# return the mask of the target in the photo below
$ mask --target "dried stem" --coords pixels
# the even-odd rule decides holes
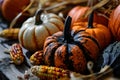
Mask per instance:
[[[50,10],[55,8],[58,7],[69,4],[76,4],[86,2],[89,0],[70,0],[68,1],[64,1],[60,3],[53,6],[48,7],[43,10]]]
[[[86,17],[95,10],[103,6],[109,2],[111,0],[102,0],[102,1],[90,8],[85,15],[85,17]]]
[[[70,28],[72,18],[69,16],[68,15],[65,21],[64,34],[64,41],[66,42],[70,42],[71,41],[71,37]]]
[[[9,26],[10,29],[13,28],[14,24],[15,25],[17,21],[23,14],[25,12],[31,7],[34,2],[34,0],[31,0],[30,4],[21,12],[14,18],[10,24],[10,28]]]

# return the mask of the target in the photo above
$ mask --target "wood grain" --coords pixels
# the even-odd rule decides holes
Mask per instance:
[[[32,65],[31,65],[29,61],[29,57],[30,57],[32,53],[23,48],[22,49],[25,56],[25,60],[23,64],[19,65],[19,66],[12,63],[11,64],[11,59],[9,53],[7,54],[4,52],[7,50],[11,47],[12,44],[17,43],[18,43],[18,40],[9,40],[2,38],[0,38],[0,80],[20,80],[20,76],[22,80],[26,80],[24,79],[25,73],[25,71],[29,70]],[[3,18],[0,12],[0,31],[4,29],[8,28],[9,23],[6,22]],[[34,77],[29,78],[29,80],[33,80],[36,79],[34,80],[38,79],[38,77],[37,79],[34,75]]]

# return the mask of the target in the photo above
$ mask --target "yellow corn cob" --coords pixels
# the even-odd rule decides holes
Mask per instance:
[[[40,65],[44,64],[43,53],[43,51],[36,51],[30,58],[30,60],[31,64],[35,65],[39,65],[42,64]]]
[[[18,39],[18,34],[20,29],[18,28],[13,28],[9,29],[5,29],[0,32],[0,37],[6,38],[9,39]]]
[[[21,65],[19,64],[23,63],[24,59],[23,50],[22,52],[22,47],[19,45],[21,44],[15,43],[11,46],[10,50],[10,54],[12,61],[17,65]]]
[[[51,67],[43,65],[39,65],[41,66],[35,66],[31,67],[31,70],[32,74],[38,77],[42,80],[57,80],[62,77],[69,77],[70,72],[67,70],[61,69],[63,68]]]

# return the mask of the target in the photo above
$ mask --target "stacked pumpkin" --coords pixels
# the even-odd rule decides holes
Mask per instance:
[[[103,25],[96,23],[93,22],[93,12],[90,17],[88,22],[78,22],[73,24],[71,28],[70,24],[71,26],[71,17],[67,17],[65,24],[64,32],[58,32],[54,34],[51,36],[47,37],[44,43],[44,49],[43,47],[44,52],[43,53],[45,64],[49,65],[50,66],[54,66],[59,67],[81,73],[86,73],[87,69],[87,62],[89,61],[93,61],[94,63],[100,54],[100,51],[104,48],[110,43],[111,37],[110,33],[107,27]]]
[[[87,63],[90,61],[95,62],[102,51],[110,44],[111,40],[111,35],[110,30],[111,31],[113,35],[115,40],[120,40],[119,35],[119,24],[120,22],[118,21],[119,15],[119,10],[120,6],[119,6],[112,12],[109,23],[109,27],[108,24],[108,19],[105,17],[96,12],[92,12],[88,18],[82,18],[87,10],[90,8],[88,7],[84,7],[78,6],[74,8],[67,14],[70,15],[66,18],[65,25],[65,27],[64,24],[60,17],[55,14],[51,13],[44,13],[44,11],[43,9],[39,10],[38,11],[35,16],[31,17],[28,19],[23,23],[18,35],[20,44],[25,48],[28,50],[35,52],[36,53],[32,55],[30,59],[33,64],[35,59],[36,61],[35,65],[36,64],[46,64],[44,65],[59,67],[65,69],[69,69],[69,70],[77,72],[86,74],[88,72]],[[42,51],[37,51],[39,50],[44,50]],[[64,27],[64,31],[63,32],[63,27]],[[116,25],[115,26],[115,27],[112,26]],[[117,18],[116,16],[117,14]]]
[[[110,32],[107,27],[108,26],[105,26],[101,24],[99,24],[95,22],[93,24],[93,19],[89,18],[89,21],[87,22],[81,22],[79,21],[74,23],[72,27],[72,29],[77,31],[82,30],[83,30],[87,33],[88,33],[96,38],[99,43],[100,47],[102,50],[109,44],[111,40],[110,41],[111,37]],[[92,17],[95,15],[91,15]]]
[[[93,17],[96,16],[97,13],[95,11],[94,15],[92,12],[89,18],[88,22],[87,23],[87,19],[81,19],[79,18],[74,21],[74,15],[68,16],[65,22],[65,27],[63,32],[62,33],[63,27],[63,23],[59,21],[56,21],[50,17],[53,16],[53,14],[42,14],[44,10],[40,10],[35,17],[33,17],[29,19],[25,22],[24,23],[19,34],[19,40],[23,47],[24,47],[29,50],[34,51],[40,50],[43,49],[43,52],[36,53],[33,55],[31,59],[34,59],[34,56],[37,55],[39,55],[41,60],[39,61],[43,61],[42,64],[44,63],[46,65],[58,67],[71,70],[77,72],[82,73],[86,73],[87,69],[87,63],[88,61],[92,61],[95,62],[100,54],[101,50],[103,50],[110,44],[111,40],[111,35],[106,23],[98,21],[96,20],[98,19]],[[56,31],[54,30],[58,28],[52,28],[54,32],[51,33],[52,30],[49,30],[46,34],[48,35],[44,38],[42,34],[42,33],[47,31],[44,29],[42,29],[46,27],[48,28],[52,26],[47,27],[47,25],[48,23],[46,23],[50,19],[50,22],[51,22],[52,20],[52,24],[61,26],[62,24],[62,28],[57,30]],[[71,24],[71,16],[73,18],[72,27]],[[104,16],[103,19],[104,20],[106,21],[104,22],[108,22],[108,21]],[[42,23],[42,22],[40,19],[40,14],[43,20],[43,24]],[[29,25],[34,25],[34,27],[28,28]],[[58,17],[54,15],[54,17],[58,19]],[[41,32],[36,32],[40,29]],[[29,43],[32,43],[30,46]],[[30,22],[34,22],[34,24],[32,23]],[[95,19],[95,21],[92,20]],[[100,18],[101,19],[102,21],[102,18]],[[37,35],[39,36],[34,36]],[[39,38],[38,40],[36,39]],[[41,58],[44,57],[43,59]],[[30,34],[29,32],[30,30]],[[44,42],[44,46],[43,44]],[[40,53],[40,55],[38,54]],[[39,63],[38,61],[37,63]],[[48,16],[45,16],[46,15]],[[27,24],[28,23],[30,24]],[[58,24],[59,23],[61,24]],[[43,26],[44,25],[46,26]],[[59,31],[61,32],[58,32]],[[47,34],[48,33],[50,34]]]
[[[87,23],[87,19],[84,20],[86,21],[82,21],[82,19],[76,20],[76,21],[72,23],[72,27],[71,24],[72,17],[74,21],[74,16],[70,17],[69,17],[66,19],[64,31],[63,30],[64,25],[62,20],[56,15],[52,13],[44,13],[44,10],[40,9],[36,14],[36,15],[28,19],[23,23],[21,28],[19,32],[19,41],[22,46],[28,50],[35,52],[35,51],[44,49],[43,50],[43,54],[42,52],[37,53],[35,54],[40,56],[40,57],[44,57],[44,59],[39,60],[44,62],[39,62],[51,66],[60,67],[66,69],[72,70],[73,71],[82,73],[86,73],[87,69],[87,63],[88,61],[92,61],[95,62],[99,55],[101,50],[102,50],[109,44],[111,40],[111,36],[109,31],[106,25],[102,21],[101,24],[98,24],[97,21],[97,19],[95,19],[96,21],[94,22],[93,23],[94,14],[96,15],[96,13],[92,14],[94,13],[92,13]],[[33,55],[31,59],[35,58],[34,57]],[[104,19],[107,21],[105,18]]]

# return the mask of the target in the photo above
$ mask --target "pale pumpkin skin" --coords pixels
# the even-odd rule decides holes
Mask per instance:
[[[31,51],[33,51],[42,50],[44,42],[44,41],[46,38],[47,37],[51,35],[56,32],[61,31],[63,30],[64,24],[60,17],[52,13],[47,13],[49,14],[43,14],[41,15],[41,19],[42,23],[38,25],[35,25],[35,17],[32,17],[25,21],[22,26],[19,33],[19,41],[22,45],[23,47]]]

